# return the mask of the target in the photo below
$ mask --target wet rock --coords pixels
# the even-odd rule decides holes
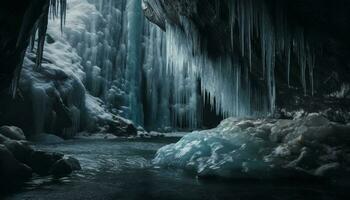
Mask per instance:
[[[29,179],[32,175],[32,169],[26,165],[21,163],[17,160],[15,158],[11,152],[4,145],[0,145],[0,190],[5,188],[6,189],[11,189],[14,187],[20,186],[23,182]]]
[[[79,162],[77,159],[70,157],[66,158],[63,158],[59,160],[51,167],[50,172],[54,177],[62,177],[70,175],[73,171],[80,170],[81,170],[81,167]]]
[[[108,132],[109,132],[117,136],[136,136],[137,134],[137,129],[132,122],[127,120],[121,119],[117,118],[119,119],[116,119],[108,121],[108,125],[109,127]]]
[[[47,34],[46,37],[46,41],[48,44],[52,44],[55,43],[55,39],[49,34]]]
[[[336,177],[340,175],[341,175],[340,168],[341,170],[341,165],[339,163],[335,162],[333,163],[331,163],[320,166],[319,168],[315,170],[315,175],[318,176],[331,178],[329,177]]]
[[[6,141],[10,139],[6,137],[1,134],[0,135],[0,144],[2,144]]]
[[[12,140],[8,140],[4,142],[4,144],[7,148],[14,156],[17,160],[23,163],[29,163],[29,161],[28,159],[31,155],[34,150],[28,145],[25,142]]]
[[[73,171],[77,170],[81,170],[82,169],[80,164],[78,160],[72,157],[69,157],[65,159],[70,165]]]
[[[51,174],[55,177],[63,177],[69,175],[73,172],[73,170],[71,166],[66,159],[61,159],[54,163],[50,170],[50,174]]]
[[[23,132],[22,129],[19,128],[14,126],[3,126],[1,127],[0,128],[0,134],[10,139],[17,140],[26,140],[26,137]]]
[[[33,152],[30,158],[29,165],[33,170],[36,173],[41,176],[46,176],[50,174],[50,170],[53,165],[59,160],[63,158],[63,155],[58,153],[49,153],[41,151],[36,151],[34,152]]]

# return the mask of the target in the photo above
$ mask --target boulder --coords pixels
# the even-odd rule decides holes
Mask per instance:
[[[68,158],[63,158],[59,160],[51,167],[50,172],[54,177],[62,177],[66,176],[70,174],[74,171],[77,170],[81,170],[81,167],[79,162],[77,159],[70,157],[66,157]]]
[[[15,187],[19,186],[25,181],[29,179],[32,175],[32,169],[26,165],[21,163],[17,160],[15,158],[11,152],[4,145],[0,145],[0,190],[9,190]]]
[[[55,177],[63,177],[68,175],[72,173],[73,171],[72,167],[69,162],[65,159],[61,159],[54,163],[50,170],[50,174],[51,174]]]
[[[32,153],[29,160],[29,165],[33,170],[36,173],[41,176],[45,176],[50,175],[50,170],[53,165],[59,160],[63,158],[63,155],[58,153],[49,153],[41,151],[36,151]]]
[[[28,157],[29,159],[31,155],[34,150],[28,145],[25,142],[12,140],[8,140],[3,143],[7,148],[13,155],[17,160],[23,163],[27,163],[26,164],[29,162]]]
[[[15,140],[26,140],[26,137],[23,132],[22,129],[19,128],[14,126],[3,126],[1,127],[0,128],[0,134],[8,138]]]
[[[77,170],[81,170],[82,169],[80,164],[78,160],[72,157],[67,157],[66,160],[70,165],[73,171]]]
[[[6,137],[1,134],[0,135],[0,144],[2,144],[6,141],[10,139]]]
[[[136,136],[137,134],[137,129],[131,121],[120,118],[116,118],[112,120],[110,120],[108,121],[108,125],[109,127],[108,132],[113,134],[117,136]]]
[[[341,165],[339,163],[335,162],[333,163],[329,163],[321,166],[317,169],[315,171],[315,175],[317,176],[329,178],[338,177],[340,174],[341,176]]]

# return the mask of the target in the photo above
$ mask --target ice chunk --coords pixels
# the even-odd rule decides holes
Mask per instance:
[[[178,143],[171,144],[159,149],[153,161],[154,165],[169,167],[180,168],[192,171],[201,176],[217,176],[229,178],[284,178],[293,177],[308,178],[311,176],[324,176],[320,172],[324,164],[326,167],[329,161],[342,163],[342,156],[335,156],[334,149],[338,149],[338,152],[348,152],[349,148],[343,145],[349,141],[350,135],[344,134],[350,130],[349,126],[332,123],[318,114],[309,114],[308,116],[294,120],[242,120],[231,118],[224,120],[217,128],[209,130],[193,132],[184,136]],[[257,133],[265,129],[270,136],[277,133],[281,137],[279,141],[272,140],[267,137],[261,137]],[[345,163],[343,168],[350,168]],[[271,130],[270,134],[267,130]]]

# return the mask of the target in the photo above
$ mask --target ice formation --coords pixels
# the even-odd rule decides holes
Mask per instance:
[[[142,12],[147,6],[139,0],[122,1],[106,0],[64,0],[50,2],[47,13],[54,17],[60,15],[61,21],[51,19],[48,28],[49,35],[70,48],[67,52],[56,50],[50,56],[63,56],[49,61],[58,66],[68,67],[72,56],[79,67],[74,66],[70,69],[92,96],[101,99],[109,112],[130,119],[140,125],[152,130],[168,130],[176,128],[201,128],[203,105],[208,102],[217,113],[225,117],[264,116],[274,112],[276,97],[275,69],[278,62],[286,66],[286,75],[289,86],[295,82],[289,78],[295,64],[300,66],[300,79],[305,93],[314,94],[313,73],[315,62],[311,47],[305,38],[302,30],[286,28],[283,14],[278,12],[277,22],[272,21],[269,9],[264,3],[240,0],[230,1],[231,48],[239,47],[239,53],[230,52],[217,58],[213,58],[208,54],[195,26],[187,17],[180,17],[181,28],[168,24],[164,24],[165,32],[145,19]],[[38,40],[32,39],[32,47],[39,52],[34,67],[41,63],[42,58],[41,54],[45,37],[38,34]],[[76,129],[81,118],[80,102],[73,102],[72,113]],[[45,93],[41,90],[34,90],[38,95],[36,110],[41,113],[45,103]],[[251,78],[252,71],[259,71],[266,86],[254,84]],[[39,32],[43,33],[45,26],[40,26]],[[48,53],[53,45],[47,44]],[[163,14],[156,10],[158,18]],[[62,60],[61,64],[55,60]]]
[[[87,42],[78,42],[86,38],[95,37],[99,32],[90,33],[86,31],[93,26],[92,20],[103,22],[100,14],[94,5],[87,2],[89,1],[70,0],[67,9],[66,24],[62,27],[62,21],[51,18],[48,25],[41,67],[36,70],[32,70],[36,64],[36,54],[37,46],[35,45],[33,49],[28,49],[24,61],[22,75],[20,81],[20,86],[23,93],[28,94],[32,104],[34,123],[34,132],[39,134],[48,131],[54,131],[55,126],[66,127],[60,132],[61,136],[68,137],[74,136],[78,132],[83,130],[88,131],[97,131],[108,124],[132,124],[131,122],[115,115],[109,111],[107,107],[101,99],[91,96],[91,93],[99,97],[100,93],[104,94],[104,90],[103,86],[107,86],[112,83],[112,65],[107,58],[114,61],[116,57],[105,41],[105,51],[102,51],[102,43],[96,42],[98,40],[84,40]],[[108,71],[102,71],[100,67],[96,66],[97,60],[101,63],[105,64],[103,70],[110,70]],[[99,45],[99,52],[96,46],[90,47],[95,44]],[[98,52],[100,54],[91,54],[91,51]],[[103,60],[97,59],[98,56],[106,59]],[[87,45],[86,49],[80,46],[83,45]],[[68,119],[72,122],[64,122]],[[105,79],[110,78],[108,83]],[[115,12],[117,16],[121,13]],[[115,41],[110,38],[110,41]]]
[[[207,47],[201,41],[195,25],[187,17],[180,17],[180,22],[181,28],[175,28],[172,26],[167,26],[166,31],[168,66],[170,72],[174,74],[180,74],[188,71],[201,80],[202,93],[209,92],[211,105],[216,107],[216,110],[220,112],[225,116],[251,116],[262,115],[274,112],[275,108],[276,94],[276,87],[275,72],[278,62],[282,62],[282,66],[286,66],[286,74],[288,85],[291,85],[290,73],[292,65],[291,60],[296,60],[300,73],[301,84],[304,90],[304,94],[314,94],[314,86],[313,79],[315,60],[313,50],[305,38],[304,31],[300,28],[291,28],[286,25],[286,17],[278,11],[275,22],[272,18],[271,12],[265,3],[261,1],[243,0],[232,0],[229,4],[231,39],[230,37],[232,49],[239,45],[240,55],[227,52],[227,54],[213,60],[200,49]],[[267,90],[253,87],[250,76],[252,70],[261,72],[262,76],[260,78],[265,81]],[[254,45],[260,45],[260,50],[253,50]],[[253,57],[259,60],[253,63]],[[261,51],[260,55],[256,54]]]
[[[217,58],[211,58],[205,51],[206,46],[192,21],[184,16],[179,16],[180,26],[176,27],[172,24],[165,24],[166,33],[163,37],[158,33],[158,41],[152,41],[151,49],[160,48],[159,44],[165,45],[166,52],[154,51],[156,56],[165,55],[166,75],[166,80],[153,76],[148,78],[153,80],[146,87],[160,81],[163,86],[153,86],[146,91],[152,91],[149,97],[153,99],[151,109],[165,109],[153,102],[160,102],[164,106],[164,100],[159,100],[155,95],[155,88],[161,91],[165,88],[171,91],[170,97],[166,94],[161,97],[173,103],[168,105],[175,108],[170,111],[172,117],[171,124],[185,121],[191,127],[200,127],[202,118],[201,114],[203,102],[208,101],[218,115],[239,117],[246,116],[265,116],[274,112],[276,104],[276,67],[286,67],[286,81],[289,87],[298,85],[297,81],[291,78],[291,71],[300,71],[300,83],[305,95],[314,95],[314,79],[315,57],[313,49],[305,37],[304,31],[300,28],[287,26],[286,19],[282,12],[276,12],[277,20],[273,20],[270,8],[263,2],[258,2],[239,0],[229,2],[231,45],[232,49],[238,48],[240,53],[229,52]],[[254,71],[259,73],[261,81],[265,82],[266,87],[258,86],[252,82],[251,75]],[[147,66],[146,75],[155,74],[161,60],[151,69]],[[155,17],[160,17],[161,13],[156,9]],[[153,112],[152,119],[156,119],[157,112]],[[156,4],[156,1],[146,1],[152,4]],[[151,5],[150,8],[157,8],[158,5]],[[148,5],[144,5],[147,13]],[[164,69],[160,69],[160,73],[164,73]],[[218,8],[215,12],[221,12]],[[176,87],[170,86],[176,83]],[[167,80],[172,80],[170,84]]]
[[[100,98],[105,101],[108,108],[116,114],[132,119],[136,123],[142,124],[142,106],[140,89],[142,68],[141,64],[141,46],[143,18],[141,18],[141,2],[137,0],[133,1],[102,1],[98,0],[92,1],[84,1],[68,0],[67,21],[64,30],[65,35],[70,43],[77,51],[78,55],[82,57],[81,63],[84,67],[86,74],[86,78],[84,82],[87,88],[92,95]]]
[[[194,89],[177,98],[191,98],[191,95],[196,94],[195,90],[199,87],[197,80],[200,80],[200,85],[201,93],[208,94],[210,103],[214,107],[218,114],[222,114],[226,117],[231,116],[255,116],[267,114],[268,110],[267,99],[258,89],[251,86],[251,82],[249,76],[249,70],[239,63],[237,55],[227,55],[216,59],[212,59],[207,55],[200,51],[201,44],[199,43],[200,37],[193,25],[186,19],[182,19],[182,23],[185,28],[185,33],[179,28],[167,26],[166,38],[167,42],[167,69],[169,73],[181,80],[181,74],[187,74],[187,79],[193,82],[186,84]],[[194,104],[198,105],[201,101],[196,98],[192,98]],[[193,111],[198,114],[200,110],[193,106]],[[181,95],[181,92],[174,93]],[[201,97],[205,98],[205,94]]]
[[[85,88],[82,82],[85,76],[83,69],[80,63],[81,59],[67,41],[59,35],[62,34],[58,31],[60,26],[58,23],[52,23],[48,28],[48,34],[56,40],[53,44],[45,44],[45,49],[43,53],[43,58],[42,67],[35,71],[31,70],[36,65],[35,61],[36,55],[28,51],[24,61],[23,70],[20,82],[21,89],[25,92],[29,93],[32,100],[35,133],[43,133],[50,119],[48,116],[58,117],[57,109],[54,110],[53,108],[63,105],[62,109],[67,108],[70,114],[69,118],[72,120],[72,124],[71,128],[65,129],[63,134],[67,137],[73,135],[80,130],[81,120],[85,106]],[[52,126],[61,119],[57,118],[55,119],[51,119]],[[63,103],[63,98],[66,101]]]
[[[223,121],[216,129],[197,132],[193,132],[183,137],[180,141],[175,144],[168,145],[160,149],[157,153],[153,163],[158,166],[180,168],[190,170],[201,176],[217,176],[229,178],[293,178],[315,176],[326,176],[331,175],[330,171],[340,174],[342,170],[346,171],[348,168],[347,149],[344,145],[350,140],[348,133],[350,130],[350,124],[346,125],[334,123],[329,121],[320,114],[311,114],[294,120],[240,120],[233,117]],[[337,166],[336,168],[327,168],[331,171],[324,170],[328,165]]]
[[[141,4],[141,0],[128,0],[126,5],[127,21],[127,42],[126,69],[126,79],[128,87],[126,91],[129,91],[128,97],[129,106],[130,110],[128,118],[132,120],[138,124],[143,125],[143,108],[141,100],[141,76],[142,68],[141,61],[142,63],[141,52],[141,42],[143,23],[142,11]]]
[[[173,74],[167,72],[167,42],[165,33],[142,17],[141,2],[137,1],[86,1],[68,0],[66,24],[63,29],[64,35],[82,59],[81,63],[87,76],[83,81],[90,94],[103,100],[110,111],[151,129],[166,129],[186,126],[194,128],[201,126],[200,99],[198,91],[197,78],[192,76],[192,73],[183,73]]]
[[[24,21],[21,27],[19,35],[17,39],[17,46],[23,43],[27,40],[26,35],[27,32],[32,32],[30,39],[31,50],[35,49],[34,48],[36,38],[37,39],[36,58],[35,64],[32,69],[38,69],[41,65],[42,60],[47,29],[49,17],[50,13],[53,18],[60,17],[61,25],[61,30],[65,21],[67,0],[48,0],[50,1],[43,2],[35,1],[37,2],[32,2],[30,6],[26,12],[24,17]],[[20,64],[15,71],[13,80],[11,88],[12,94],[15,97],[17,86],[18,84],[23,63]],[[32,24],[30,20],[38,14],[36,9],[42,7],[42,13],[38,17],[37,21]],[[23,54],[22,59],[24,58],[25,54]]]

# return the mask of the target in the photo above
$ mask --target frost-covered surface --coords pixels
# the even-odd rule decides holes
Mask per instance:
[[[36,45],[36,53],[34,69],[38,69],[41,65],[43,58],[43,54],[44,48],[49,17],[56,18],[60,17],[61,29],[65,21],[67,0],[48,0],[50,1],[34,2],[30,2],[30,5],[28,9],[25,13],[23,22],[21,26],[16,45],[17,47],[29,39],[31,45],[30,49],[34,50],[34,45]],[[20,64],[15,71],[11,88],[14,97],[15,96],[18,84],[20,77],[21,69],[23,64],[24,52],[23,52],[20,58],[21,60]],[[42,9],[40,14],[39,10],[33,9],[36,7]],[[30,35],[27,35],[29,31]],[[37,42],[35,43],[36,38]]]
[[[46,132],[60,134],[65,137],[71,137],[80,131],[116,131],[112,133],[118,134],[133,126],[132,122],[112,114],[107,108],[104,102],[97,97],[93,97],[85,87],[89,86],[88,81],[91,76],[99,82],[99,74],[92,75],[89,66],[85,65],[83,56],[72,38],[77,37],[82,37],[91,24],[91,20],[101,18],[101,14],[97,11],[95,6],[85,1],[68,0],[69,8],[67,8],[67,16],[65,25],[63,28],[60,20],[51,19],[48,26],[42,65],[40,68],[36,68],[36,54],[29,48],[24,61],[22,75],[20,81],[20,87],[24,94],[31,99],[27,102],[32,102],[34,125],[34,133],[42,133]],[[57,128],[63,128],[63,130],[57,130]],[[99,71],[96,66],[96,71]]]
[[[294,120],[242,120],[231,118],[225,120],[215,129],[191,133],[183,137],[178,143],[169,145],[162,148],[158,151],[153,161],[155,165],[187,169],[195,172],[201,176],[216,176],[232,178],[304,178],[311,176],[333,177],[349,170],[350,162],[350,149],[346,145],[350,140],[350,124],[344,125],[331,122],[319,114],[311,114]]]
[[[35,54],[28,52],[24,62],[22,75],[20,81],[20,88],[30,94],[32,100],[36,133],[43,133],[45,124],[48,116],[57,116],[58,110],[52,109],[57,105],[67,112],[70,116],[73,125],[64,131],[69,135],[76,133],[80,128],[80,120],[85,101],[85,88],[82,82],[85,75],[80,64],[80,58],[69,44],[59,35],[60,33],[58,27],[50,26],[48,33],[54,38],[55,42],[51,44],[46,44],[43,58],[42,67],[37,70],[33,70],[35,63]]]
[[[69,42],[77,51],[78,55],[82,58],[81,63],[86,74],[85,85],[90,94],[103,100],[110,111],[114,113],[133,120],[135,123],[142,124],[142,106],[139,89],[141,77],[141,60],[140,56],[141,52],[142,21],[141,16],[141,4],[139,0],[127,1],[120,1],[108,0],[104,1],[96,0],[89,1],[85,0],[68,0],[67,21],[64,31],[66,37]]]

